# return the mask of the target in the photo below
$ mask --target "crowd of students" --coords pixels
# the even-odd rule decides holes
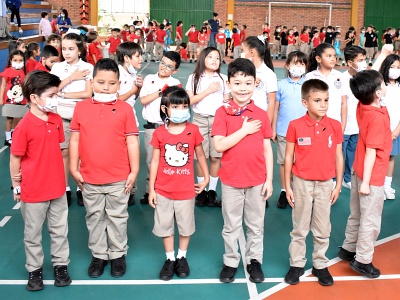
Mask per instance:
[[[395,192],[391,186],[395,155],[399,155],[400,112],[396,101],[400,90],[400,57],[392,52],[393,46],[385,45],[372,68],[380,71],[367,70],[367,50],[357,46],[345,47],[344,59],[349,69],[343,74],[335,69],[337,50],[333,44],[322,42],[314,48],[288,51],[285,66],[287,77],[277,82],[268,43],[257,36],[246,36],[235,45],[242,56],[229,63],[227,75],[220,73],[224,54],[218,47],[218,33],[214,34],[217,48],[202,43],[200,53],[189,46],[189,52],[196,52],[196,65],[185,86],[174,76],[179,70],[182,55],[175,51],[164,51],[164,42],[155,53],[159,61],[158,71],[143,78],[137,73],[148,53],[141,47],[139,35],[122,43],[116,28],[108,40],[110,59],[90,54],[100,49],[96,42],[98,35],[80,28],[62,35],[50,35],[42,52],[36,43],[30,43],[26,50],[22,40],[11,41],[7,66],[1,75],[2,115],[6,117],[6,144],[11,146],[10,170],[15,200],[20,201],[25,227],[26,268],[29,273],[27,290],[43,290],[42,269],[44,259],[40,235],[44,219],[48,219],[55,286],[68,286],[71,282],[67,267],[69,263],[68,228],[67,216],[72,194],[68,181],[70,173],[77,183],[77,204],[85,206],[91,258],[87,274],[94,278],[103,275],[105,265],[111,262],[111,276],[122,277],[126,272],[128,206],[135,203],[136,182],[139,170],[139,127],[134,106],[138,98],[142,106],[145,157],[147,170],[146,192],[139,201],[154,208],[154,234],[162,238],[166,257],[159,276],[163,280],[189,276],[190,268],[186,257],[191,237],[195,231],[194,206],[222,206],[224,251],[220,282],[233,282],[239,263],[238,240],[243,220],[246,227],[246,262],[250,281],[264,282],[264,274],[262,269],[265,209],[273,190],[273,153],[270,141],[277,142],[277,161],[280,167],[281,193],[276,205],[280,208],[293,207],[293,227],[289,249],[290,267],[284,282],[297,285],[305,267],[306,237],[311,229],[314,238],[313,273],[321,285],[333,285],[333,279],[327,268],[330,230],[330,208],[338,198],[342,186],[351,189],[350,210],[345,240],[338,254],[341,259],[348,260],[351,268],[370,278],[377,278],[381,272],[372,263],[374,244],[379,233],[384,199],[395,199]],[[174,225],[176,221],[179,235],[179,250],[174,250]],[[221,179],[222,197],[218,196],[216,187]],[[44,189],[42,182],[50,183]]]

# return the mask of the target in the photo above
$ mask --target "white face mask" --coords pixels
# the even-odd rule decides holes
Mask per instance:
[[[360,32],[364,34],[365,32],[365,31],[364,29],[363,31]]]
[[[400,69],[392,68],[390,68],[389,71],[389,79],[395,80],[399,78],[400,76]]]
[[[280,29],[275,30],[278,32],[279,32],[282,30]]]
[[[111,102],[117,99],[117,97],[116,93],[112,94],[98,93],[94,92],[94,94],[93,99],[99,102],[105,103],[110,102]]]
[[[360,62],[356,63],[357,67],[357,69],[352,66],[352,67],[356,72],[360,72],[366,70],[367,68],[367,62],[365,61]]]
[[[23,62],[19,63],[15,62],[11,62],[11,65],[14,69],[19,70],[23,68],[24,64]]]
[[[134,68],[130,63],[130,61],[127,67],[127,70],[129,74],[136,74],[136,70]]]
[[[58,103],[58,99],[56,98],[48,98],[44,99],[40,98],[40,99],[45,100],[45,105],[43,106],[37,103],[38,108],[42,111],[45,112],[53,112],[56,110]]]
[[[292,76],[296,78],[301,77],[304,73],[305,75],[305,67],[301,66],[291,66],[289,70],[289,72]]]

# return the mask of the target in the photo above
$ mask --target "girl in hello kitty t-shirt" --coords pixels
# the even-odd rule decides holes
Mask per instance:
[[[209,182],[209,173],[207,163],[202,145],[203,138],[199,131],[198,126],[188,122],[190,115],[190,99],[185,90],[177,86],[171,86],[164,91],[161,99],[160,114],[166,126],[160,126],[154,131],[151,142],[153,149],[152,160],[150,166],[149,189],[149,204],[155,209],[153,234],[162,238],[166,254],[166,260],[160,272],[160,280],[171,280],[175,272],[178,277],[189,277],[190,270],[186,258],[186,254],[190,239],[195,230],[194,213],[195,195],[201,193]],[[204,174],[205,180],[195,185],[194,176],[194,151],[196,154],[197,160]],[[174,250],[174,221],[176,221],[179,232],[179,250],[176,258]]]

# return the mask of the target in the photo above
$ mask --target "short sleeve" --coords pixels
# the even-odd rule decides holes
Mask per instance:
[[[139,132],[136,123],[136,118],[132,109],[128,103],[122,102],[122,103],[125,107],[127,115],[125,125],[125,134],[128,136],[135,135],[139,135]],[[120,101],[122,100],[117,100]]]
[[[11,148],[11,153],[16,156],[24,156],[26,152],[27,148],[27,141],[28,139],[26,130],[26,126],[17,126],[14,131],[13,134],[13,138]],[[25,125],[24,123],[22,124],[20,122],[20,125]]]
[[[263,112],[264,116],[265,116],[262,123],[262,128],[264,139],[268,139],[272,137],[272,132],[271,123],[267,113],[264,110]]]
[[[212,127],[211,135],[212,137],[217,136],[227,136],[227,128],[226,119],[227,115],[225,111],[224,111],[222,107],[221,107],[217,109],[216,113]]]
[[[161,149],[161,145],[160,136],[159,138],[160,130],[162,129],[159,129],[160,127],[156,129],[153,133],[152,138],[150,144],[150,145],[157,149]]]
[[[276,92],[278,89],[277,81],[277,77],[275,73],[269,68],[268,67],[267,80],[267,94],[270,93]]]
[[[188,78],[186,85],[185,90],[188,91],[194,92],[193,74],[191,74]]]
[[[80,108],[80,104],[82,103],[77,103],[76,107],[75,107],[72,119],[70,125],[70,131],[73,132],[79,132],[80,130],[79,114]]]
[[[387,135],[382,132],[382,128],[385,128],[385,123],[382,117],[378,117],[374,116],[368,124],[366,132],[367,132],[366,140],[365,143],[367,148],[376,149],[382,149],[383,145],[385,145],[385,140],[386,136]]]
[[[340,123],[341,122],[335,122],[335,128],[336,126],[335,130],[337,137],[336,135],[337,144],[340,144],[344,142],[344,137],[342,127]]]
[[[282,80],[278,82],[278,87],[276,95],[276,100],[277,102],[281,102],[282,96],[282,89],[283,83],[282,85],[283,80]],[[285,78],[284,80],[286,80]]]
[[[292,120],[289,124],[288,129],[286,135],[286,141],[288,142],[295,143],[296,141],[296,134],[295,127],[293,122]]]
[[[151,93],[150,90],[151,79],[152,77],[153,76],[149,75],[147,76],[146,76],[143,83],[142,88],[140,92],[139,97],[141,97],[149,95]]]
[[[194,125],[194,132],[195,142],[195,146],[196,146],[200,145],[203,141],[204,139],[199,130],[198,126],[196,125]]]

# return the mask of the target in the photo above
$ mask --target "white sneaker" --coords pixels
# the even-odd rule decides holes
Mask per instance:
[[[11,27],[12,26],[16,24],[14,22],[10,22]]]
[[[343,179],[342,184],[342,186],[350,190],[351,190],[351,182],[345,182]]]
[[[19,33],[22,34],[23,32],[23,30],[21,29],[19,29]]]
[[[394,200],[395,198],[395,190],[390,187],[385,187],[384,190],[385,200]]]

